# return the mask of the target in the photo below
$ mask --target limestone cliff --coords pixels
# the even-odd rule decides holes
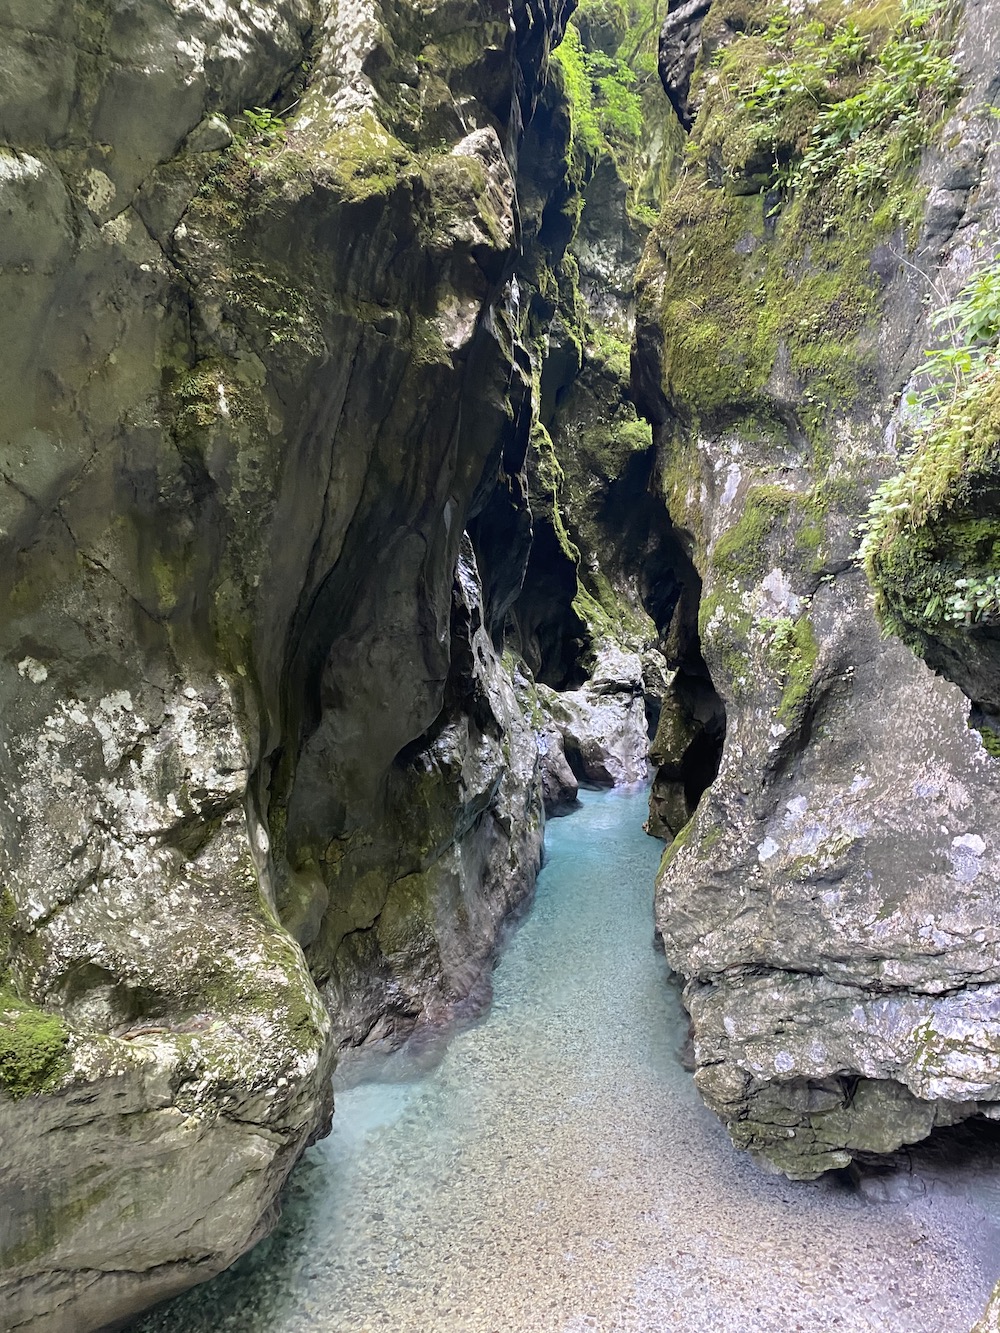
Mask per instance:
[[[705,659],[727,709],[726,739],[719,776],[665,859],[658,884],[657,921],[693,1020],[697,1084],[739,1143],[800,1178],[917,1140],[939,1125],[998,1110],[1000,1069],[995,1017],[1000,979],[996,763],[969,722],[969,700],[881,630],[856,547],[873,492],[908,449],[907,388],[934,339],[926,318],[998,251],[994,98],[1000,67],[997,6],[972,3],[957,17],[937,5],[807,7],[794,15],[778,6],[715,2],[698,26],[686,103],[692,127],[687,158],[645,257],[637,371],[661,452],[664,495],[704,582],[698,618]],[[924,653],[989,710],[990,674],[972,649],[994,635],[988,616]],[[677,22],[667,21],[663,61],[679,97]],[[989,480],[968,501],[977,518],[989,511]]]
[[[649,831],[669,838],[685,823],[714,772],[725,721],[698,647],[694,615],[698,577],[659,494],[656,453],[649,424],[638,417],[631,383],[630,346],[635,330],[635,272],[684,138],[654,74],[658,5],[641,0],[583,0],[557,53],[558,77],[529,132],[523,162],[526,179],[521,198],[526,240],[521,281],[531,293],[539,410],[527,470],[534,531],[523,584],[506,631],[539,682],[539,699],[550,712],[556,758],[562,750],[584,781],[636,780],[646,775],[647,730],[656,772]]]
[[[0,822],[0,1139],[0,1304],[5,1328],[96,1329],[218,1271],[266,1232],[295,1157],[329,1123],[331,1071],[338,1049],[385,1042],[483,1003],[503,922],[532,893],[544,817],[570,805],[579,782],[635,782],[656,764],[649,830],[672,841],[658,885],[657,923],[693,1018],[698,1084],[736,1139],[795,1176],[810,1176],[1000,1105],[994,760],[996,718],[995,417],[984,393],[969,449],[952,445],[935,502],[895,520],[931,434],[913,416],[942,406],[919,371],[970,276],[989,270],[997,250],[996,0],[969,3],[959,18],[932,4],[784,7],[726,0],[669,7],[656,75],[657,5],[637,0],[473,0],[106,4],[10,2],[5,9],[0,108],[3,318]],[[972,334],[967,386],[991,377],[1000,312]],[[879,610],[855,554],[861,521]]]
[[[125,1316],[222,1268],[269,1229],[282,1183],[304,1144],[328,1125],[331,1063],[340,1047],[403,1040],[415,1027],[483,1003],[502,921],[532,892],[544,812],[571,802],[578,779],[607,783],[645,778],[650,725],[674,707],[691,636],[669,641],[682,586],[674,528],[650,488],[655,451],[628,393],[633,278],[677,136],[655,80],[655,27],[645,6],[584,4],[559,62],[550,59],[572,4],[549,0],[253,6],[142,4],[7,6],[0,105],[5,339],[2,466],[4,783],[0,1025],[0,1137],[13,1144],[0,1173],[0,1308],[5,1328],[82,1331]],[[672,765],[677,827],[702,789],[661,734],[659,761]]]
[[[3,920],[0,1134],[7,1145],[0,1182],[0,1304],[5,1328],[91,1329],[219,1270],[267,1229],[275,1196],[298,1153],[329,1117],[329,1073],[337,1040],[404,1032],[422,1014],[460,1001],[479,980],[504,913],[530,889],[540,845],[541,797],[535,740],[489,632],[521,582],[523,545],[492,576],[508,590],[485,612],[468,528],[498,488],[517,495],[532,423],[531,375],[509,289],[519,238],[517,157],[564,14],[547,0],[461,5],[179,5],[153,0],[137,6],[12,4],[4,13],[1,173],[5,359],[3,371]]]

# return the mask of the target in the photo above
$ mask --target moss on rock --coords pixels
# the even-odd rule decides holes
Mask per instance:
[[[934,427],[920,438],[904,470],[882,486],[871,507],[869,527],[862,548],[867,572],[876,592],[878,611],[887,630],[898,635],[919,655],[925,654],[931,636],[960,637],[966,629],[978,623],[992,623],[1000,614],[997,578],[1000,571],[1000,521],[996,514],[996,498],[1000,490],[1000,371],[992,366],[971,393],[954,398],[936,416]]]
[[[68,1033],[60,1017],[21,1000],[11,992],[0,990],[0,1088],[15,1100],[40,1092],[52,1084],[63,1066]]]
[[[807,699],[818,654],[818,643],[809,617],[804,613],[794,621],[786,620],[781,622],[771,646],[771,658],[784,682],[781,698],[776,713],[777,720],[791,728],[800,718]]]
[[[774,485],[762,484],[751,487],[746,496],[743,510],[738,522],[718,539],[712,551],[712,564],[719,574],[746,582],[752,582],[760,578],[766,570],[769,557],[769,539],[779,523],[786,524],[793,498],[787,489]]]
[[[660,315],[664,334],[663,386],[669,401],[696,418],[748,409],[770,396],[791,398],[808,433],[818,434],[830,413],[849,411],[875,373],[874,323],[883,279],[871,261],[877,245],[897,233],[901,252],[920,211],[923,196],[916,175],[921,146],[930,140],[957,87],[940,14],[904,5],[872,4],[845,21],[840,6],[816,4],[796,15],[767,4],[737,5],[717,0],[706,22],[702,64],[695,77],[702,105],[689,144],[687,165],[656,226],[657,245],[646,260],[664,270]],[[857,122],[853,130],[839,124],[853,107]]]

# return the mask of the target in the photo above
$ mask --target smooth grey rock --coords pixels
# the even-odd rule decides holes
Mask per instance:
[[[559,692],[539,685],[540,699],[562,737],[564,755],[580,779],[598,786],[615,786],[644,781],[648,775],[648,748],[641,658],[607,641],[598,650],[592,676],[580,690]]]
[[[379,856],[390,870],[371,868],[366,892],[383,904],[373,921],[352,931],[339,943],[327,988],[340,1042],[400,1042],[420,1022],[426,1025],[447,1017],[457,1003],[470,999],[477,1008],[488,1000],[492,958],[504,919],[531,893],[540,860],[544,820],[539,751],[532,725],[485,628],[479,575],[470,541],[464,539],[454,592],[452,691],[431,736],[396,765],[390,777],[390,817]]]
[[[565,755],[562,735],[557,726],[549,723],[538,735],[543,797],[546,816],[550,817],[568,813],[578,801],[579,783]]]
[[[225,120],[218,115],[211,115],[204,118],[188,135],[183,148],[190,153],[203,153],[221,151],[229,147],[233,142],[233,133]]]
[[[406,14],[373,2],[314,11],[295,0],[267,7],[140,0],[129,7],[16,3],[5,12],[0,77],[0,324],[8,351],[0,373],[0,658],[2,883],[0,969],[39,1021],[60,1016],[68,1044],[34,1096],[0,1095],[0,1306],[5,1327],[86,1333],[218,1272],[271,1227],[282,1182],[307,1141],[327,1127],[335,1041],[455,1008],[478,986],[507,912],[531,890],[542,819],[535,739],[489,638],[471,556],[452,600],[466,521],[520,470],[512,421],[531,420],[528,354],[504,307],[517,247],[513,164],[564,6],[488,0],[476,5],[470,94],[464,65],[420,66]],[[283,134],[229,143],[221,122],[256,106],[288,107]],[[427,42],[452,32],[449,5],[421,10]],[[365,964],[354,987],[343,942],[351,934]],[[523,552],[510,550],[504,583],[519,585]],[[441,137],[459,97],[466,123]],[[312,69],[300,68],[313,31]]]

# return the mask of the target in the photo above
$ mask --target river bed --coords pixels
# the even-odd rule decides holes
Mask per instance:
[[[338,1092],[333,1134],[308,1151],[292,1177],[279,1230],[225,1274],[137,1321],[133,1333],[348,1333],[388,1329],[395,1333],[811,1333],[967,1333],[1000,1270],[1000,1167],[986,1149],[951,1147],[916,1155],[914,1171],[871,1180],[861,1191],[840,1176],[800,1185],[767,1173],[733,1149],[722,1127],[703,1107],[678,1057],[687,1027],[663,957],[652,946],[652,882],[662,845],[642,833],[645,791],[584,793],[581,810],[546,826],[547,857],[533,908],[508,945],[495,972],[493,1005],[485,1019],[452,1035],[441,1050],[406,1050],[376,1065],[356,1062]]]

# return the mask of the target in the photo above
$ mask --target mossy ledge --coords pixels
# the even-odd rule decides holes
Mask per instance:
[[[56,1082],[66,1063],[65,1056],[69,1033],[60,1017],[21,1000],[9,990],[3,988],[0,992],[0,1089],[13,1099],[17,1100],[46,1090]]]

